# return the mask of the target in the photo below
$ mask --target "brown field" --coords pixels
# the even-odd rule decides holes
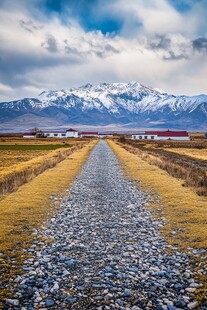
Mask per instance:
[[[146,148],[153,148],[157,149],[164,148],[162,149],[174,148],[179,149],[177,148],[194,149],[207,149],[207,139],[202,140],[198,140],[190,141],[192,140],[187,141],[183,141],[167,140],[150,140],[131,140],[129,137],[128,141],[129,140],[136,144]]]
[[[0,136],[0,145],[7,144],[18,144],[22,145],[29,144],[38,144],[49,145],[64,144],[73,145],[81,141],[85,141],[87,139],[79,138],[69,138],[65,139],[61,138],[33,138],[35,139],[24,138],[21,136],[10,136],[4,137]]]
[[[1,172],[5,171],[7,168],[20,163],[31,160],[32,159],[37,157],[46,155],[49,151],[27,151],[29,150],[23,151],[15,151],[11,150],[3,151],[1,149],[0,154],[0,174],[1,176]]]
[[[127,149],[123,144],[118,144],[113,141],[108,142],[117,155],[123,167],[125,172],[131,179],[135,180],[142,189],[151,195],[151,199],[150,206],[156,216],[161,219],[165,218],[167,222],[162,232],[164,236],[170,244],[177,245],[185,252],[189,252],[189,248],[207,248],[207,197],[199,197],[193,189],[188,187],[183,187],[183,181],[170,175],[167,171],[160,169],[157,165],[150,162],[142,155],[138,154],[137,150],[128,145]],[[197,296],[198,300],[206,302],[207,280],[207,275],[203,273],[199,275],[199,268],[205,269],[207,266],[207,262],[206,259],[199,261],[199,266],[197,272],[198,280],[206,284],[198,292]]]
[[[165,213],[172,219],[171,224],[171,231],[182,223],[181,227],[187,227],[188,230],[182,231],[181,235],[184,234],[186,238],[180,239],[178,237],[179,235],[169,237],[176,242],[180,242],[180,246],[188,246],[203,247],[207,248],[207,232],[206,228],[207,220],[207,197],[199,197],[191,188],[183,187],[182,185],[182,181],[169,175],[167,172],[162,170],[155,165],[150,164],[145,160],[125,149],[119,144],[109,141],[110,145],[122,162],[125,172],[137,181],[142,181],[140,184],[153,194],[157,191],[160,196],[161,194],[162,201],[169,204],[170,208],[165,205]],[[160,201],[155,198],[155,206]],[[192,227],[193,231],[190,231]]]
[[[65,159],[69,155],[77,149],[81,148],[89,142],[89,140],[71,139],[64,139],[64,141],[57,139],[26,139],[13,137],[0,138],[0,196],[5,195],[17,189],[21,185],[32,179],[46,170],[55,166],[59,162]]]
[[[207,161],[207,148],[200,149],[188,148],[178,148],[180,149],[172,148],[167,148],[167,151],[172,152],[183,155],[193,158],[201,160],[203,160]]]
[[[205,134],[205,132],[190,132],[189,134],[191,139],[194,140],[200,139],[198,140],[206,139]]]
[[[207,147],[207,141],[147,141],[136,141],[128,139],[123,139],[118,140],[122,146],[131,152],[137,154],[141,158],[145,160],[149,163],[157,166],[162,169],[166,171],[172,176],[180,179],[184,181],[182,186],[188,186],[194,188],[197,194],[207,196],[207,160],[205,159],[206,155]]]

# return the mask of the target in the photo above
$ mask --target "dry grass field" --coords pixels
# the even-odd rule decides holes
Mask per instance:
[[[13,150],[0,150],[0,174],[1,176],[1,172],[5,171],[7,168],[20,163],[31,160],[32,159],[37,157],[46,155],[49,151],[25,151],[16,151],[16,152]]]
[[[191,140],[201,140],[206,139],[205,136],[205,132],[191,132],[189,133]]]
[[[170,140],[164,141],[143,141],[127,139],[119,139],[119,141],[123,147],[132,152],[135,153],[141,158],[145,160],[149,163],[157,166],[162,169],[166,171],[172,176],[180,179],[184,181],[182,186],[188,186],[194,188],[198,195],[203,196],[207,196],[207,162],[206,158],[207,144],[207,140],[197,141],[174,141]]]
[[[169,149],[167,148],[177,149],[181,148],[186,149],[206,149],[207,147],[207,139],[203,139],[205,140],[198,140],[190,141],[192,140],[185,141],[165,140],[132,140],[132,142],[134,142],[146,148],[159,149]],[[131,140],[130,137],[129,140]]]
[[[90,141],[75,139],[68,139],[63,141],[59,139],[25,139],[13,137],[0,139],[0,196],[4,195],[17,189],[21,185],[32,179],[36,176],[49,168],[54,167],[56,164],[64,159],[75,150],[81,148]]]
[[[72,138],[74,139],[62,138],[36,138],[32,139],[15,136],[8,136],[6,137],[0,136],[0,145],[32,145],[59,145],[57,144],[62,145],[66,144],[69,145],[73,145],[81,141],[85,141],[88,139]]]
[[[207,197],[199,197],[192,188],[184,187],[182,180],[173,177],[166,171],[162,170],[156,165],[150,163],[136,153],[132,147],[124,148],[122,144],[118,144],[113,141],[108,142],[118,157],[123,166],[125,172],[129,177],[137,182],[142,189],[151,194],[151,202],[150,206],[156,216],[162,219],[163,217],[168,221],[162,232],[170,244],[178,245],[183,250],[188,252],[191,247],[198,249],[203,248],[207,249]],[[200,274],[199,279],[206,284],[198,293],[198,299],[204,299],[207,291],[207,274]],[[200,267],[204,268],[207,267],[207,261],[199,261]]]
[[[111,141],[108,142],[118,156],[123,164],[124,169],[127,174],[134,179],[141,182],[142,186],[148,189],[153,194],[157,193],[162,199],[162,201],[168,204],[170,208],[166,207],[165,211],[169,216],[171,224],[171,230],[176,229],[177,225],[182,223],[181,227],[187,229],[181,233],[185,235],[185,238],[178,239],[179,233],[176,237],[172,236],[172,241],[179,242],[181,246],[188,246],[203,247],[207,248],[207,232],[206,228],[207,220],[207,197],[199,197],[191,188],[183,187],[182,181],[169,175],[167,172],[162,170],[155,165],[150,164],[146,161],[128,150],[124,149],[121,145]],[[155,199],[155,205],[159,200],[160,199]],[[193,231],[190,231],[191,227]]]
[[[25,258],[25,253],[22,252],[22,249],[27,247],[35,236],[32,232],[36,228],[41,226],[56,210],[59,206],[61,199],[61,195],[70,184],[78,173],[82,165],[87,158],[91,150],[96,143],[96,139],[81,146],[81,148],[74,148],[72,153],[66,156],[65,159],[58,163],[50,169],[48,169],[20,187],[14,192],[5,196],[0,202],[0,272],[0,282],[8,281],[12,274],[20,273],[20,267]],[[0,289],[0,299],[8,293],[4,289]]]
[[[183,155],[196,159],[203,160],[207,161],[207,147],[202,149],[194,148],[167,148],[167,151]]]
[[[71,139],[73,140],[65,139],[26,139],[21,137],[17,137],[13,136],[5,137],[0,136],[0,172],[4,170],[7,167],[15,165],[32,159],[37,157],[47,155],[50,151],[62,148],[68,148],[76,145],[82,142],[86,142],[86,140],[80,139]]]

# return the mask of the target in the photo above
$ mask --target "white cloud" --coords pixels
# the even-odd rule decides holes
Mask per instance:
[[[123,25],[121,33],[123,35],[126,37],[145,35],[150,36],[156,33],[164,34],[169,32],[172,33],[181,33],[189,36],[195,33],[200,27],[199,23],[201,23],[200,19],[203,13],[201,7],[201,3],[197,5],[191,7],[194,8],[190,11],[182,14],[178,11],[166,0],[138,0],[140,1],[130,0],[127,1],[123,0],[114,0],[112,1],[108,1],[105,5],[100,7],[102,16],[108,16],[106,15],[114,16],[123,21]],[[206,21],[206,17],[204,20]]]
[[[1,10],[0,15],[0,67],[0,101],[7,99],[16,99],[27,96],[35,96],[45,89],[59,89],[82,85],[89,82],[93,83],[122,81],[127,82],[135,80],[147,85],[162,88],[172,93],[184,93],[189,94],[205,92],[207,66],[205,61],[206,53],[205,49],[195,51],[191,41],[199,36],[196,29],[200,29],[198,16],[201,12],[200,7],[196,7],[196,14],[191,11],[187,13],[194,22],[186,28],[185,16],[179,13],[165,0],[147,0],[133,1],[115,0],[105,5],[104,10],[100,14],[118,14],[123,20],[123,27],[119,36],[104,35],[99,31],[93,31],[87,32],[80,26],[76,20],[70,18],[67,24],[62,24],[57,16],[46,18],[37,19],[26,10],[15,8]]]

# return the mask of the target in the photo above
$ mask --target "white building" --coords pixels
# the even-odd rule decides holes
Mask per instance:
[[[169,130],[165,131],[146,131],[143,133],[141,133],[133,134],[132,137],[133,140],[188,140],[190,139],[189,135],[187,131],[172,131]]]
[[[63,132],[59,131],[50,131],[48,132],[44,132],[44,136],[48,138],[66,138],[66,132],[62,131]]]
[[[24,133],[23,136],[23,138],[36,138],[36,134],[34,133],[33,133],[27,132],[29,133]]]
[[[77,138],[79,137],[79,133],[78,131],[71,128],[65,131],[41,131],[42,137],[51,138]],[[23,136],[23,138],[36,138],[38,137],[37,134],[33,133],[24,133]]]
[[[43,131],[44,136],[48,138],[77,138],[79,137],[79,133],[78,131],[71,128],[65,131]]]
[[[84,137],[99,137],[99,133],[97,132],[80,132],[80,136],[81,138]]]
[[[72,138],[70,137],[74,138],[78,138],[79,136],[79,132],[76,130],[71,128],[67,130],[66,131],[66,138]]]
[[[113,133],[109,132],[99,132],[99,138],[108,138],[113,137]]]

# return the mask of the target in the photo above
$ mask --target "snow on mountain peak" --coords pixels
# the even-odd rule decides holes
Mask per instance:
[[[89,83],[80,87],[76,87],[66,90],[51,90],[40,93],[37,98],[26,98],[21,100],[0,104],[0,121],[4,120],[6,115],[15,115],[15,110],[18,115],[29,113],[33,113],[37,115],[52,117],[57,121],[59,118],[80,124],[88,124],[92,125],[97,124],[117,124],[135,123],[144,125],[159,122],[176,125],[179,121],[181,127],[184,119],[188,119],[188,123],[199,124],[196,126],[207,126],[207,95],[189,96],[177,96],[167,93],[160,89],[145,86],[135,81],[128,83],[102,83],[95,85]]]
[[[207,101],[207,95],[202,95],[190,97],[186,96],[176,96],[170,95],[158,88],[153,88],[145,86],[135,81],[128,83],[102,83],[95,85],[89,83],[80,87],[69,89],[71,90],[49,91],[43,91],[38,97],[38,99],[41,103],[43,107],[54,105],[60,105],[65,108],[68,109],[75,106],[78,101],[82,106],[83,110],[97,109],[102,111],[106,109],[113,113],[119,113],[120,109],[123,109],[134,113],[150,111],[155,112],[156,110],[169,108],[173,111],[181,112],[182,111],[193,111],[201,103]]]

